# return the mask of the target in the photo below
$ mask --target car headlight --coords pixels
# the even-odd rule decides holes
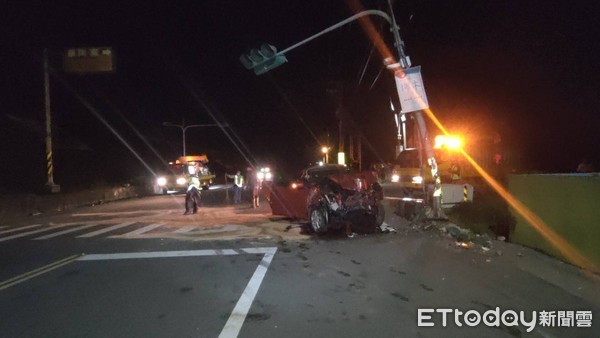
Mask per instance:
[[[259,180],[263,180],[265,178],[265,174],[263,172],[259,172],[257,173],[257,177]]]
[[[162,186],[166,185],[167,181],[165,177],[159,177],[157,180],[157,184],[160,186]]]
[[[180,178],[177,178],[176,183],[179,185],[185,185],[186,183],[186,179],[182,177],[178,177]]]
[[[423,178],[420,176],[414,176],[412,179],[412,183],[415,184],[422,184],[423,182]]]
[[[400,176],[397,174],[393,174],[391,177],[391,181],[394,182],[399,182]]]
[[[272,173],[270,172],[266,172],[265,177],[266,180],[271,180],[272,178]]]

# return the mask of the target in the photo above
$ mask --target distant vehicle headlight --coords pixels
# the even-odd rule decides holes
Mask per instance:
[[[164,177],[159,177],[157,180],[157,184],[160,186],[165,186],[167,182],[166,178]]]
[[[265,178],[265,174],[263,172],[259,172],[257,173],[257,177],[259,180],[263,180]]]
[[[272,178],[272,174],[271,172],[267,172],[265,175],[265,179],[267,180],[271,180]]]
[[[415,184],[422,184],[423,182],[423,178],[420,176],[414,176],[412,179],[412,183]]]
[[[401,177],[397,174],[393,174],[391,177],[391,181],[397,183],[395,182],[399,182],[400,178]]]
[[[185,185],[186,183],[186,179],[182,177],[178,177],[180,178],[177,178],[176,183],[179,185]]]

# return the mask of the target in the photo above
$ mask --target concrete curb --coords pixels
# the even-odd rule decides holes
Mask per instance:
[[[147,194],[145,190],[132,186],[121,186],[119,187],[111,187],[99,188],[76,192],[41,195],[32,194],[4,195],[0,196],[0,225],[6,224],[14,221],[32,216],[43,214],[53,214],[83,206],[89,206],[129,198],[142,196]]]

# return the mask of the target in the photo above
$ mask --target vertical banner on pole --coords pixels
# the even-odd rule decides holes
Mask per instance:
[[[421,69],[420,65],[415,67],[409,68],[403,70],[399,69],[395,72],[395,77],[396,85],[403,113],[407,113],[422,110],[428,109],[429,107],[427,98],[423,84],[421,73]]]

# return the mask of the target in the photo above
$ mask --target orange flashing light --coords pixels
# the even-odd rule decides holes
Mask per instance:
[[[465,157],[496,192],[518,213],[535,229],[556,248],[563,254],[566,259],[575,264],[588,269],[596,270],[598,269],[593,262],[581,254],[578,250],[553,230],[547,226],[543,220],[513,196],[495,180],[462,149],[460,149],[460,153]],[[392,58],[392,55],[370,19],[362,17],[359,21],[363,29],[379,52],[383,59]],[[431,110],[432,109],[424,109],[425,113],[429,118],[445,135],[450,135],[444,127]],[[351,9],[355,12],[359,12],[364,9],[359,0],[348,0]],[[407,82],[408,87],[414,92],[414,88],[408,82],[408,81],[399,74],[397,76]]]
[[[200,162],[206,163],[208,160],[206,155],[189,155],[187,156],[183,156],[178,159],[177,162],[181,163]]]
[[[435,143],[434,148],[440,148],[444,147],[450,150],[458,150],[462,148],[463,142],[461,137],[452,135],[437,135],[435,138]]]

